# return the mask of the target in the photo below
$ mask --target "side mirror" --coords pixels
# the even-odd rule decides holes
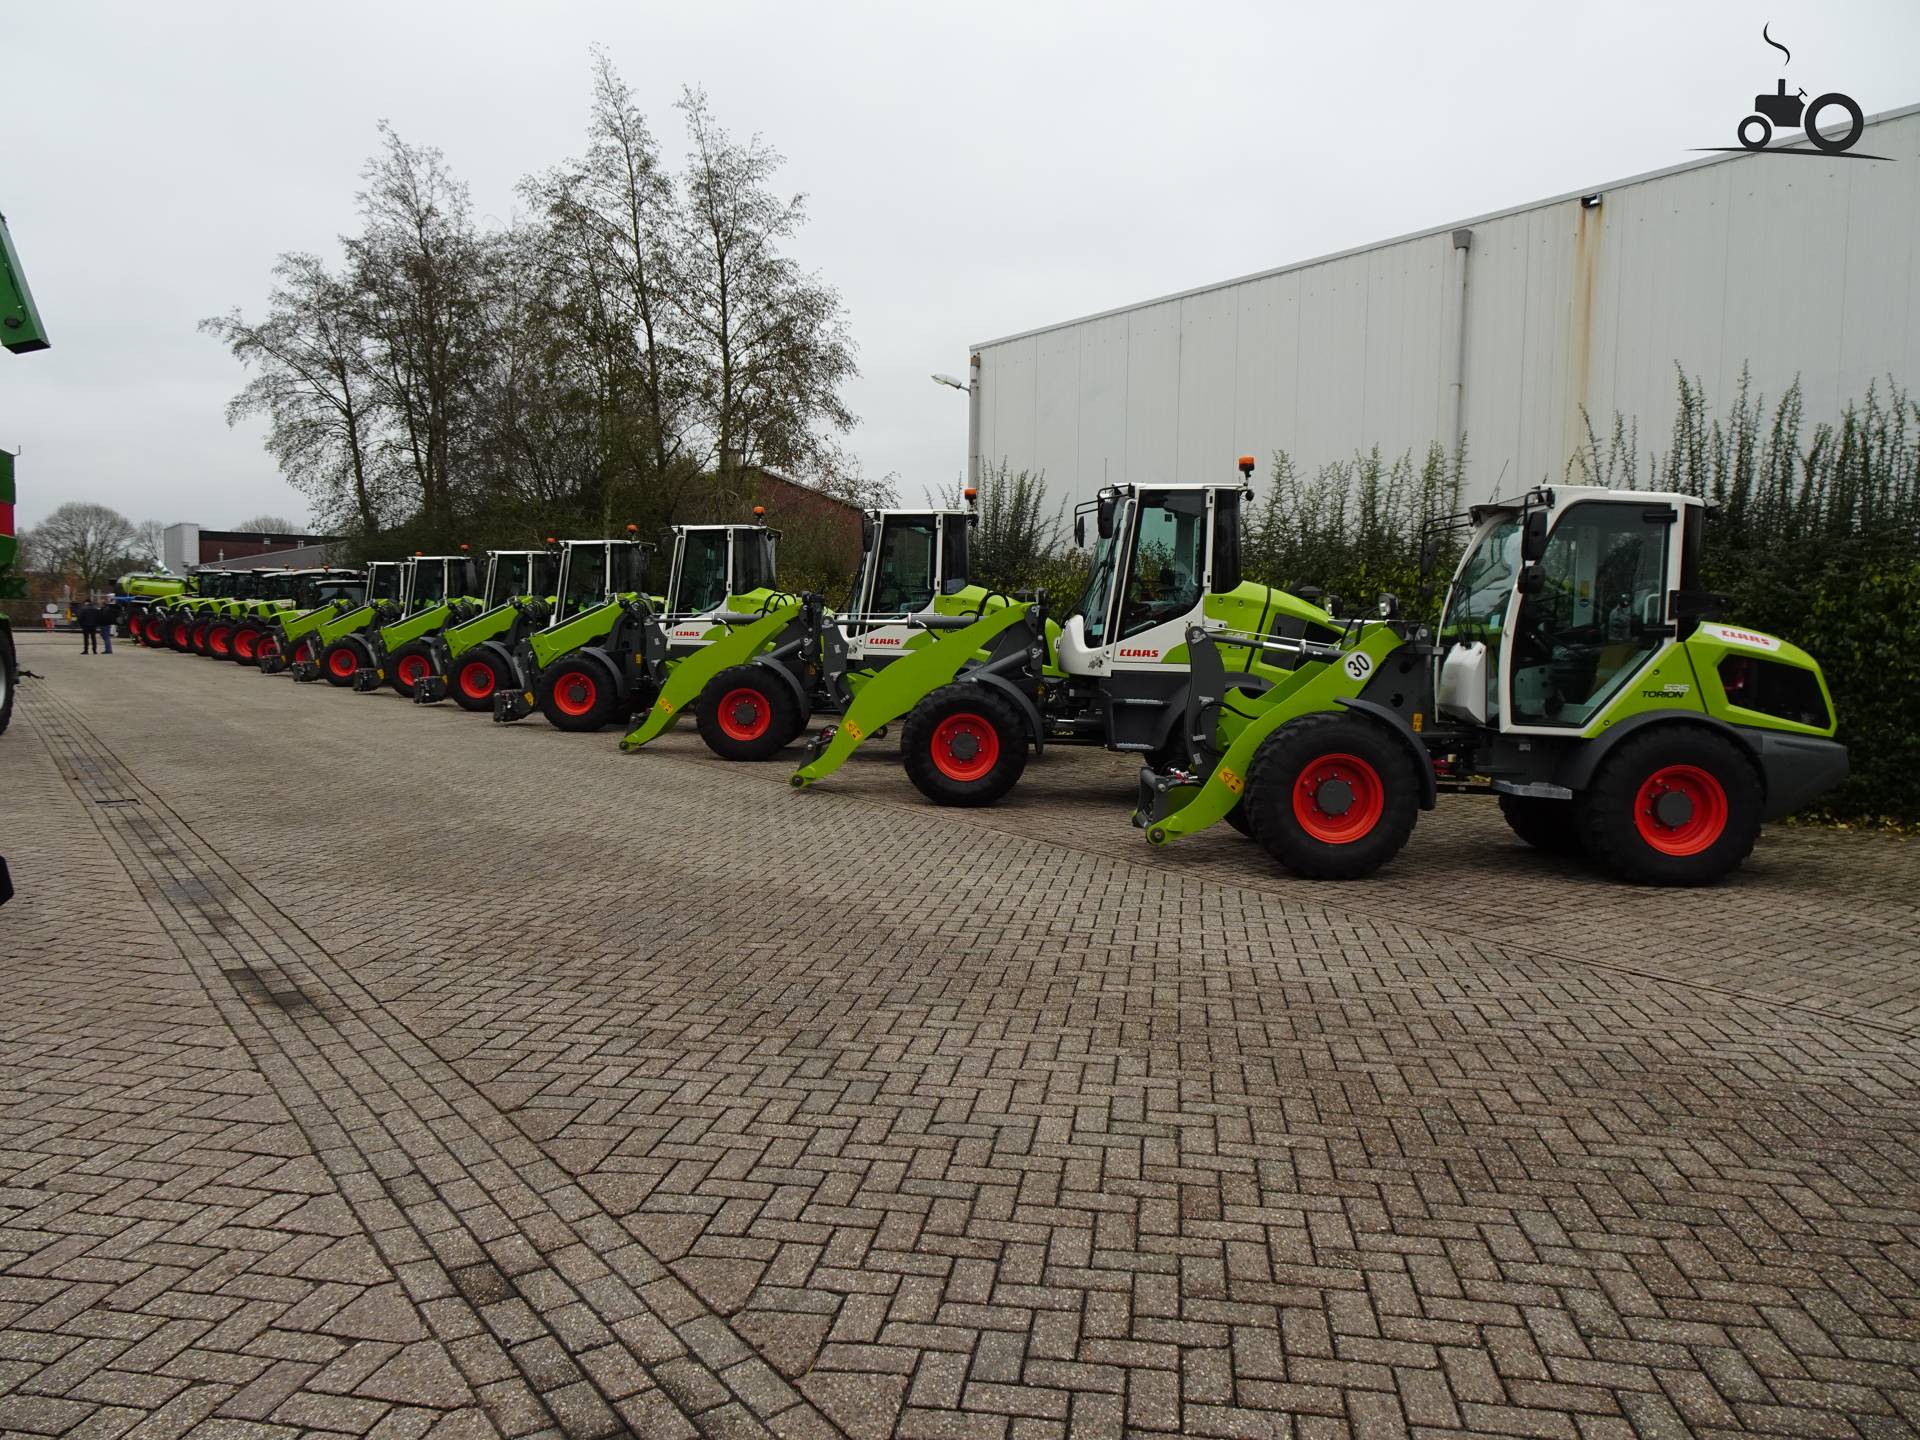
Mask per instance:
[[[1100,497],[1098,504],[1097,519],[1099,536],[1103,539],[1112,539],[1116,502],[1112,495]]]
[[[862,552],[869,552],[873,549],[875,534],[874,522],[870,516],[863,514],[861,524]]]
[[[1422,540],[1419,556],[1419,574],[1423,577],[1429,576],[1433,571],[1438,555],[1437,545],[1432,537],[1428,536]]]
[[[1537,564],[1529,563],[1520,573],[1517,586],[1518,592],[1524,596],[1532,596],[1541,592],[1545,586],[1545,573]]]
[[[1074,540],[1076,547],[1084,548],[1086,544],[1085,529],[1085,514],[1076,514],[1074,521]]]
[[[1522,561],[1534,564],[1543,559],[1547,550],[1549,514],[1545,509],[1532,509],[1527,512],[1521,550]]]

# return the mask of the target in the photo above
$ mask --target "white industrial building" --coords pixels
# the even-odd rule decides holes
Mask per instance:
[[[1468,436],[1467,497],[1561,476],[1586,435],[1583,408],[1604,438],[1616,411],[1637,423],[1642,453],[1667,450],[1676,403],[1676,365],[1704,381],[1711,407],[1725,407],[1746,364],[1757,389],[1774,398],[1798,376],[1809,420],[1832,419],[1874,379],[1920,383],[1920,106],[1874,115],[1850,156],[1729,153],[1357,249],[978,344],[971,359],[970,476],[984,464],[1044,470],[1053,497],[1079,502],[1107,483],[1231,476],[1235,456],[1287,450],[1304,471],[1378,444],[1388,457]]]

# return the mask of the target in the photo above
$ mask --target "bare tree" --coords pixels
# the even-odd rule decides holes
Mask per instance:
[[[129,547],[129,557],[143,568],[157,568],[163,564],[165,527],[161,521],[149,519],[133,525],[134,538]]]
[[[727,497],[742,489],[740,470],[757,464],[804,474],[836,459],[831,433],[850,428],[855,418],[840,399],[839,387],[858,372],[837,292],[778,251],[778,243],[796,233],[804,219],[804,195],[781,199],[768,187],[784,159],[758,136],[737,142],[711,117],[704,92],[689,87],[680,102],[690,141],[675,296],[692,336],[702,373],[700,396],[719,490]]]
[[[269,534],[303,534],[303,527],[286,518],[270,514],[258,514],[240,522],[233,527],[236,531]]]
[[[367,186],[358,197],[366,228],[346,242],[355,313],[367,336],[378,396],[396,430],[396,443],[417,485],[420,513],[431,533],[452,532],[460,448],[488,351],[484,286],[490,256],[473,223],[468,188],[451,174],[439,149],[409,145],[384,120],[379,127],[384,146],[362,173]]]
[[[346,525],[364,536],[377,535],[386,525],[397,499],[379,448],[378,396],[365,338],[356,325],[352,294],[315,256],[297,253],[280,257],[266,320],[246,322],[238,311],[201,321],[200,329],[220,339],[243,365],[258,371],[227,407],[229,425],[257,414],[269,420],[268,447],[288,480],[310,497],[324,524]]]
[[[137,538],[134,525],[118,512],[98,503],[70,501],[58,507],[26,537],[25,547],[31,567],[41,573],[65,578],[78,590],[90,594],[110,589],[118,574],[129,564],[130,552]]]

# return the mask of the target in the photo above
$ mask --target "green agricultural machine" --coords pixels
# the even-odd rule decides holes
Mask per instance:
[[[1722,877],[1749,854],[1762,821],[1805,806],[1847,774],[1824,679],[1812,658],[1778,638],[1713,622],[1697,577],[1706,509],[1693,497],[1572,487],[1543,488],[1461,518],[1472,533],[1435,634],[1399,617],[1397,599],[1383,595],[1373,616],[1342,619],[1296,596],[1241,580],[1238,550],[1243,485],[1115,486],[1075,514],[1078,536],[1091,510],[1099,532],[1090,586],[1049,650],[1038,604],[992,614],[891,667],[855,700],[829,746],[792,778],[796,787],[816,782],[881,725],[904,714],[902,761],[917,788],[941,805],[988,805],[1005,794],[1043,743],[1094,743],[1144,756],[1135,821],[1158,846],[1226,819],[1297,875],[1340,880],[1369,874],[1396,855],[1440,790],[1494,793],[1515,833],[1541,849],[1581,850],[1625,880],[1692,885]]]
[[[219,593],[233,583],[232,573],[204,567],[196,567],[180,578],[182,588],[175,593],[156,597],[149,603],[143,615],[139,639],[149,648],[168,648],[185,653],[192,650],[192,626]]]
[[[627,720],[638,709],[654,704],[668,673],[687,655],[708,645],[725,644],[745,660],[770,631],[785,623],[785,605],[774,577],[777,531],[757,524],[673,526],[669,583],[659,605],[644,591],[649,544],[635,541],[568,542],[562,558],[561,611],[550,626],[523,639],[515,650],[515,686],[495,694],[495,720],[516,721],[538,708],[555,727],[580,732]],[[603,558],[592,547],[608,547]]]
[[[228,638],[227,651],[235,663],[276,670],[284,668],[282,642],[287,629],[314,615],[339,613],[358,604],[366,592],[366,579],[363,571],[331,567],[317,567],[286,572],[285,601],[237,619]],[[218,642],[210,632],[210,645],[218,652]]]
[[[652,707],[622,742],[624,750],[637,750],[687,713],[693,713],[705,744],[724,759],[759,760],[773,756],[799,736],[816,715],[842,715],[883,669],[933,643],[941,633],[970,628],[981,618],[1018,602],[970,583],[969,532],[978,519],[971,509],[874,511],[864,514],[862,563],[845,613],[832,614],[809,596],[787,604],[783,623],[770,616],[753,619],[768,633],[709,648],[687,658],[666,681]],[[834,734],[831,725],[814,744],[823,748]]]
[[[374,561],[368,563],[365,587],[356,602],[335,600],[304,614],[281,619],[277,647],[288,671],[297,682],[308,683],[324,678],[337,685],[349,684],[358,659],[338,678],[330,674],[324,662],[335,646],[347,638],[401,618],[407,561]]]
[[[514,651],[525,639],[552,621],[557,610],[561,556],[556,543],[542,550],[490,551],[481,613],[428,638],[425,671],[412,682],[412,698],[419,704],[435,704],[451,695],[468,711],[492,711],[495,692],[515,685]]]
[[[427,641],[448,625],[461,623],[479,612],[481,604],[478,562],[464,548],[457,554],[412,557],[402,563],[402,589],[396,617],[337,637],[322,651],[321,670],[328,682],[367,693],[384,683],[410,699],[413,682],[428,672],[430,664]]]
[[[259,637],[283,614],[297,611],[304,573],[287,569],[258,568],[240,572],[232,595],[215,601],[203,623],[197,620],[191,629],[195,652],[214,659],[233,661],[254,659]],[[239,653],[244,642],[247,655]]]
[[[125,629],[130,638],[139,643],[147,643],[146,631],[151,618],[157,620],[158,608],[167,601],[188,593],[187,579],[164,570],[149,572],[132,572],[118,577],[116,598],[126,609]]]
[[[1514,833],[1540,850],[1582,854],[1623,880],[1693,886],[1723,878],[1751,853],[1763,822],[1799,810],[1842,782],[1849,772],[1828,689],[1816,660],[1786,640],[1711,618],[1719,604],[1698,579],[1709,509],[1695,496],[1556,485],[1475,509],[1452,522],[1470,534],[1434,633],[1399,619],[1393,597],[1382,597],[1377,617],[1347,622],[1336,645],[1303,645],[1294,683],[1256,695],[1240,689],[1222,655],[1269,646],[1264,637],[1242,633],[1189,634],[1196,673],[1225,684],[1213,736],[1195,722],[1192,764],[1143,771],[1136,821],[1156,846],[1233,817],[1289,870],[1337,879],[1367,874],[1396,855],[1439,791],[1493,793]]]

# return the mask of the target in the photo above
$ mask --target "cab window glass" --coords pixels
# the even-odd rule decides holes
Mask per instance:
[[[1555,524],[1541,567],[1545,582],[1538,593],[1523,598],[1512,638],[1512,717],[1517,723],[1583,727],[1621,690],[1666,639],[1665,603],[1670,527],[1665,511],[1623,502],[1585,502],[1569,508]]]
[[[1104,643],[1118,563],[1117,537],[1126,534],[1133,501],[1129,499],[1117,503],[1112,536],[1099,538],[1096,543],[1088,587],[1077,609],[1082,618],[1086,640],[1091,646]]]
[[[933,602],[936,528],[932,521],[890,516],[885,522],[876,560],[871,612],[884,615],[915,613],[929,609]]]
[[[684,535],[682,566],[678,595],[673,603],[679,613],[697,613],[718,608],[726,597],[726,538],[724,530],[691,531]]]
[[[1120,640],[1188,614],[1199,603],[1204,570],[1205,496],[1200,492],[1145,492],[1141,496],[1138,521],[1121,618]]]
[[[562,599],[562,612],[570,615],[597,606],[605,596],[605,547],[601,545],[571,546],[568,558],[565,593]]]

